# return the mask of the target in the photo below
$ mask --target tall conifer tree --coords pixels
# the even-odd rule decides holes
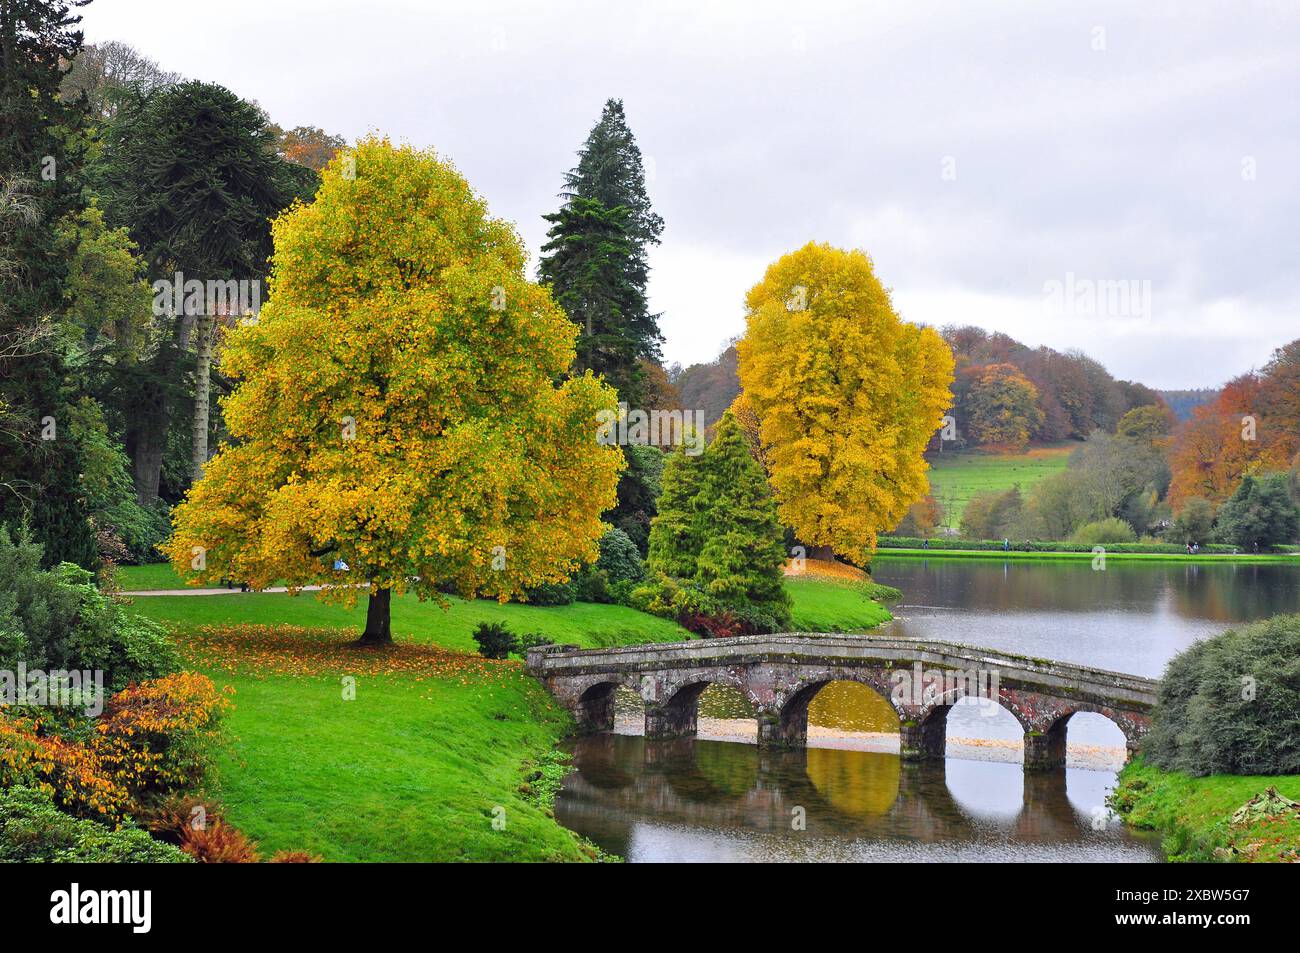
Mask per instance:
[[[67,560],[89,566],[96,560],[95,543],[78,483],[82,459],[71,437],[63,382],[67,373],[52,331],[62,312],[65,266],[54,250],[54,222],[81,205],[78,153],[84,106],[63,101],[58,92],[64,71],[83,43],[74,9],[85,4],[29,0],[4,0],[0,5],[0,178],[6,204],[0,216],[0,523],[27,521],[47,563]]]
[[[645,171],[640,151],[625,118],[622,101],[610,99],[579,153],[578,165],[566,175],[563,209],[545,218],[552,224],[540,265],[541,280],[552,285],[554,295],[580,329],[577,351],[577,370],[591,369],[605,376],[629,405],[641,405],[646,399],[645,375],[641,361],[659,361],[661,337],[657,315],[649,313],[646,296],[649,268],[646,248],[658,243],[664,221],[652,210],[645,186]]]

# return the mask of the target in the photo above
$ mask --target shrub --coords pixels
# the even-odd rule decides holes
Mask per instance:
[[[603,571],[609,583],[630,582],[640,581],[645,576],[645,567],[636,545],[628,534],[621,529],[611,527],[600,539],[600,554],[595,565],[596,569]]]
[[[498,623],[491,623],[483,622],[478,625],[472,636],[479,648],[479,652],[483,657],[493,659],[505,659],[509,657],[510,653],[518,651],[519,647],[516,637],[507,629]]]
[[[107,689],[116,691],[130,683],[163,675],[178,668],[176,656],[160,626],[130,614],[125,605],[108,598],[95,587],[92,574],[67,562],[47,571],[40,568],[42,549],[22,530],[15,539],[0,525],[0,668],[15,669],[20,660],[30,669],[103,670]]]
[[[219,818],[211,818],[204,826],[188,825],[181,828],[180,845],[182,851],[200,863],[258,863],[260,859],[256,844],[238,830]]]
[[[32,710],[19,714],[0,714],[0,787],[27,787],[39,790],[70,813],[115,824],[126,815],[131,793],[111,775],[94,749],[75,739],[64,738],[58,732],[61,727],[47,711]]]
[[[573,581],[564,582],[546,583],[540,586],[531,588],[525,591],[525,601],[529,604],[540,606],[552,606],[567,605],[577,601],[578,595],[577,584]]]
[[[76,815],[112,822],[148,811],[150,802],[193,787],[204,775],[217,736],[220,716],[229,703],[206,676],[182,673],[134,686],[110,697],[101,718],[65,717],[44,709],[30,709],[16,715],[0,715],[0,785],[20,784],[46,790],[60,807]]]
[[[1011,551],[1049,553],[1090,552],[1092,546],[1069,542],[1047,541],[1039,540],[1017,541],[1013,539],[1010,544]],[[1003,540],[974,540],[954,538],[937,538],[929,541],[929,550],[939,550],[1002,551]],[[1185,546],[1172,543],[1116,543],[1106,546],[1109,552],[1149,553],[1158,554],[1185,554]],[[927,541],[919,538],[891,536],[879,538],[878,549],[922,549]],[[1237,547],[1219,544],[1203,545],[1199,548],[1202,554],[1232,554]],[[1287,547],[1271,547],[1277,552]]]
[[[130,826],[114,829],[94,821],[72,817],[58,810],[48,792],[26,787],[11,787],[0,790],[0,862],[141,863],[187,863],[191,859],[174,846],[153,839],[147,832]]]
[[[526,633],[518,638],[517,643],[517,650],[521,655],[526,654],[529,648],[545,645],[549,645],[553,644],[553,640],[549,637],[534,633]]]
[[[1133,528],[1125,521],[1116,517],[1110,517],[1102,520],[1086,524],[1078,528],[1072,536],[1071,541],[1078,545],[1090,547],[1118,543],[1135,543],[1137,538]]]
[[[1151,730],[1143,742],[1143,751],[1157,766],[1198,776],[1218,773],[1271,775],[1300,773],[1300,615],[1277,616],[1197,643],[1171,660],[1162,680]]]
[[[137,811],[148,801],[193,788],[203,779],[210,762],[213,748],[219,739],[220,720],[230,703],[206,675],[184,672],[133,686],[110,697],[103,716],[95,724],[94,748],[111,776],[130,790]]]

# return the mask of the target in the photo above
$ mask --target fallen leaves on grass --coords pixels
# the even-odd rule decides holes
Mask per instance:
[[[812,558],[805,558],[801,560],[791,560],[784,566],[784,574],[788,577],[800,577],[839,582],[871,582],[871,577],[862,570],[836,560],[824,560]]]
[[[414,681],[453,679],[468,684],[517,673],[521,662],[488,660],[476,655],[453,651],[433,645],[401,642],[382,648],[356,646],[354,633],[345,630],[265,625],[244,624],[221,626],[205,626],[178,633],[177,641],[191,666],[253,676],[321,676],[344,675],[359,676],[400,675]]]

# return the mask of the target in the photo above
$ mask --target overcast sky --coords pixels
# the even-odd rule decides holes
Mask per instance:
[[[1267,360],[1272,349],[1300,335],[1300,2],[1144,3],[792,2],[418,2],[414,0],[96,0],[83,13],[88,41],[121,40],[187,77],[220,83],[261,104],[281,126],[316,125],[352,139],[372,129],[450,157],[498,215],[516,223],[535,256],[567,168],[607,97],[621,98],[650,170],[649,194],[667,225],[652,258],[651,305],[661,312],[667,362],[709,361],[743,326],[743,296],[772,259],[813,239],[867,250],[905,319],[932,324],[973,323],[1037,344],[1084,349],[1118,376],[1170,388],[1213,386]]]

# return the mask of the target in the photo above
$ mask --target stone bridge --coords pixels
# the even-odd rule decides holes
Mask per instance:
[[[809,702],[821,688],[837,680],[867,685],[889,702],[900,718],[900,752],[905,760],[944,758],[947,713],[964,694],[995,702],[1015,716],[1024,731],[1024,762],[1027,769],[1055,769],[1065,764],[1067,722],[1077,712],[1099,713],[1122,729],[1130,756],[1148,727],[1158,683],[1146,678],[953,643],[821,634],[777,634],[650,644],[586,651],[574,646],[545,645],[528,649],[528,668],[575,717],[584,733],[613,729],[615,692],[620,686],[634,690],[645,704],[645,736],[651,740],[695,735],[699,696],[711,685],[732,686],[748,699],[756,714],[760,747],[791,748],[806,745]]]

